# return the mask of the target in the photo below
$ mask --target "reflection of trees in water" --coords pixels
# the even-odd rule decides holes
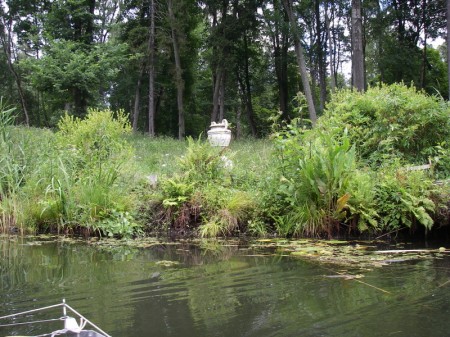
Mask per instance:
[[[203,240],[201,241],[191,241],[171,243],[162,243],[158,245],[155,245],[148,249],[148,255],[152,255],[152,259],[162,260],[177,261],[186,267],[206,264],[229,259],[236,255],[241,247],[236,242],[226,242],[226,243],[214,240]]]
[[[31,245],[17,238],[15,241],[0,240],[0,265],[1,287],[0,314],[13,309],[7,304],[30,306],[29,299],[37,299],[39,303],[31,303],[34,307],[59,301],[63,296],[73,306],[113,335],[147,335],[149,330],[158,335],[188,336],[211,335],[235,336],[242,335],[270,335],[276,331],[282,335],[311,335],[311,325],[331,335],[342,335],[364,325],[371,326],[382,321],[382,332],[394,331],[400,319],[406,320],[411,309],[414,315],[430,315],[436,318],[446,312],[444,305],[449,301],[450,259],[397,263],[361,272],[365,276],[361,281],[390,292],[385,293],[358,281],[324,277],[341,272],[343,267],[329,266],[278,255],[262,256],[264,251],[247,250],[247,246],[234,242],[204,241],[155,244],[148,248],[135,248],[117,245],[106,249],[97,249],[83,243],[54,242]],[[180,263],[169,268],[156,263],[162,260],[175,261]],[[409,324],[419,331],[422,323],[418,320]],[[366,330],[361,330],[360,335],[370,336]]]
[[[114,318],[105,308],[117,308],[118,293],[117,288],[131,276],[136,265],[131,263],[127,265],[121,261],[111,263],[112,259],[108,253],[98,251],[84,244],[74,242],[54,241],[35,241],[17,238],[13,240],[0,239],[0,250],[1,254],[0,265],[1,286],[0,293],[0,315],[4,315],[58,303],[65,297],[68,304],[84,314],[92,321],[99,324],[105,330],[114,325]],[[61,314],[60,310],[55,308],[55,312],[45,312],[53,318],[58,318]],[[132,309],[128,307],[121,309],[122,315]],[[48,326],[43,325],[42,332],[47,332]]]

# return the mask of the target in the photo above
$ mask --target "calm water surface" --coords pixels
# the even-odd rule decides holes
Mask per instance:
[[[343,268],[322,265],[312,262],[252,249],[245,245],[191,244],[163,244],[145,248],[116,247],[106,250],[85,243],[28,241],[23,239],[0,238],[0,316],[62,302],[62,297],[73,307],[114,337],[143,336],[341,336],[421,336],[450,336],[450,258],[395,263],[363,272],[364,278],[353,280],[331,277]],[[30,326],[10,328],[0,327],[0,336],[13,335],[35,335],[62,328],[60,324]],[[160,261],[177,261],[175,266],[165,266]],[[46,316],[31,314],[29,319],[49,318]],[[51,318],[59,317],[60,313],[55,311]]]

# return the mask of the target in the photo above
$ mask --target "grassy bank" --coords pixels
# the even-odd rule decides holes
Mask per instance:
[[[425,231],[449,224],[450,128],[450,110],[447,103],[401,85],[371,89],[364,95],[347,91],[337,93],[313,130],[306,126],[303,119],[296,119],[287,125],[275,122],[271,140],[234,140],[228,149],[212,148],[205,139],[189,139],[182,141],[166,138],[149,138],[144,135],[132,134],[128,119],[122,112],[91,110],[84,120],[66,116],[59,122],[57,131],[17,127],[13,126],[13,111],[4,107],[0,111],[0,229],[4,232],[16,231],[26,233],[53,232],[125,238],[158,233],[201,236],[262,235],[329,237],[351,235]],[[413,169],[427,163],[429,168],[425,170]]]

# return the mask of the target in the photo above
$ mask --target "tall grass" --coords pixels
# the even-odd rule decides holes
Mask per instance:
[[[85,120],[79,120],[67,116],[59,123],[59,129],[56,133],[46,130],[39,130],[12,126],[13,119],[10,115],[12,110],[2,108],[0,144],[1,157],[0,174],[0,204],[1,230],[6,231],[12,228],[24,231],[68,230],[72,231],[76,230],[94,228],[99,232],[103,229],[95,223],[116,217],[122,221],[125,213],[130,220],[129,212],[135,204],[132,196],[128,193],[132,186],[133,176],[128,177],[125,173],[133,157],[132,149],[121,135],[131,130],[123,113],[114,114],[109,111],[91,111]]]
[[[136,221],[147,217],[141,213],[149,204],[159,200],[168,218],[176,225],[198,221],[197,225],[217,222],[221,227],[217,233],[228,234],[243,229],[251,217],[255,206],[256,185],[262,179],[267,168],[271,145],[267,141],[249,140],[234,142],[230,148],[224,151],[210,147],[205,139],[182,141],[166,138],[150,138],[145,135],[129,133],[127,124],[123,118],[106,111],[92,111],[84,121],[67,116],[62,119],[56,132],[50,130],[27,128],[13,126],[13,110],[3,108],[1,132],[1,187],[0,201],[1,231],[7,231],[13,228],[25,232],[46,231],[96,233],[103,235],[128,236],[141,231]],[[149,232],[158,220],[153,217],[147,222]],[[156,177],[154,184],[150,184],[148,176]],[[204,228],[205,236],[212,236],[212,232]]]
[[[0,222],[0,226],[3,230],[7,230],[12,227],[16,226],[18,218],[18,208],[17,195],[23,182],[25,166],[23,160],[23,152],[21,147],[15,144],[11,136],[11,129],[14,122],[14,108],[9,107],[3,102],[3,98],[0,98],[0,209],[1,213]]]
[[[230,235],[244,233],[260,234],[276,232],[280,235],[333,235],[341,228],[358,231],[388,231],[420,225],[428,230],[433,226],[434,212],[439,212],[437,200],[448,200],[448,185],[434,186],[432,180],[448,178],[448,128],[439,128],[448,124],[448,105],[397,85],[369,91],[364,95],[347,92],[338,93],[329,104],[325,117],[321,118],[314,129],[306,130],[300,121],[294,121],[273,135],[275,141],[250,139],[233,141],[227,150],[212,148],[204,138],[181,141],[168,138],[150,138],[141,134],[132,134],[128,119],[122,112],[114,113],[108,110],[91,110],[83,121],[66,115],[60,122],[58,131],[42,130],[13,126],[15,112],[0,100],[0,230],[81,232],[120,237],[132,236],[141,232],[140,223],[149,233],[153,229],[172,228],[180,232],[195,232],[203,236]],[[402,166],[422,163],[430,157],[434,167],[430,174],[404,171]],[[387,96],[392,104],[398,96],[403,106],[396,114],[391,111],[396,105],[378,102]],[[414,125],[408,123],[410,115]]]

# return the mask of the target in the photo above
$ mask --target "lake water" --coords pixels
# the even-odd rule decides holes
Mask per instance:
[[[233,242],[226,244],[207,241],[200,243],[159,244],[144,248],[133,248],[120,246],[98,247],[81,242],[60,241],[56,242],[30,241],[22,238],[0,238],[0,316],[58,303],[65,297],[67,303],[114,337],[149,336],[325,336],[347,337],[352,336],[438,337],[450,336],[450,257],[395,263],[359,271],[363,278],[349,280],[335,276],[347,271],[341,267],[321,264],[264,250]],[[0,327],[0,336],[13,335],[36,335],[62,328],[61,322],[29,326]],[[48,312],[46,316],[35,314],[26,318],[34,320],[48,318]],[[62,315],[58,310],[50,314],[53,319]]]

